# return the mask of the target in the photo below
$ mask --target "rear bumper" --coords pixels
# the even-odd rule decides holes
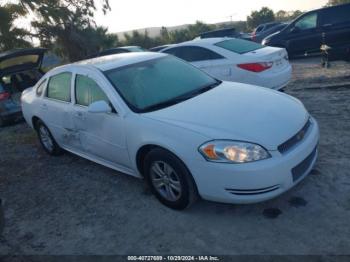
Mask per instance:
[[[279,71],[273,72],[268,72],[260,74],[257,77],[257,81],[261,82],[261,86],[269,88],[276,90],[279,90],[287,86],[290,81],[292,77],[292,67],[289,63],[286,67]]]
[[[234,72],[231,79],[228,79],[228,81],[240,82],[248,84],[270,88],[275,90],[279,90],[287,86],[290,81],[292,77],[292,67],[289,63],[287,66],[278,70],[272,71],[266,70],[266,72],[258,73],[250,72],[239,69]]]

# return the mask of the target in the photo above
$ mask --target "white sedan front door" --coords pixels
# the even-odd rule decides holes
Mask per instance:
[[[93,72],[85,71],[81,70],[75,74],[74,95],[74,101],[72,113],[72,117],[74,122],[75,128],[78,138],[73,144],[81,151],[89,156],[96,157],[102,160],[107,161],[125,168],[130,167],[130,161],[126,146],[126,139],[125,128],[123,118],[119,116],[115,106],[109,101],[112,101],[108,98],[106,90],[103,89],[103,81],[98,77],[94,76]],[[88,106],[92,103],[101,100],[105,100],[112,108],[112,113],[92,113],[88,111]]]

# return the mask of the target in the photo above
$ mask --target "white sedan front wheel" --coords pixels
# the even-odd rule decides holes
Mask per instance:
[[[157,148],[149,152],[145,158],[144,165],[144,175],[147,182],[155,196],[165,205],[171,208],[179,210],[185,209],[195,202],[198,196],[195,183],[190,173],[182,161],[177,157],[168,151],[161,148]]]
[[[150,171],[151,181],[153,186],[162,197],[169,201],[176,201],[181,198],[182,190],[182,186],[180,182],[180,179],[176,172],[170,165],[163,161],[156,161],[152,163]]]

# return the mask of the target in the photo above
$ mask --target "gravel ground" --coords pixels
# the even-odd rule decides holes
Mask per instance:
[[[320,154],[315,168],[307,178],[296,187],[279,197],[264,203],[249,205],[230,205],[201,201],[184,212],[173,211],[161,205],[150,193],[142,181],[117,172],[68,153],[60,157],[50,157],[41,149],[34,133],[23,123],[0,129],[0,196],[4,201],[6,223],[3,236],[0,240],[0,254],[30,254],[34,255],[91,254],[251,254],[308,254],[319,255],[350,254],[350,190],[350,104],[349,65],[342,63],[333,63],[333,67],[328,70],[321,69],[314,63],[305,63],[297,60],[294,64],[295,73],[293,80],[286,92],[301,99],[307,108],[319,122],[321,131]]]

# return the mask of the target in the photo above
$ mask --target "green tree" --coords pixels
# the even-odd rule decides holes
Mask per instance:
[[[166,43],[178,43],[191,40],[199,36],[199,34],[216,29],[216,25],[209,25],[199,21],[196,22],[196,23],[185,28],[176,30],[169,32],[169,35],[170,41]]]
[[[159,38],[161,43],[162,41],[162,44],[166,44],[171,42],[171,40],[169,32],[167,28],[166,27],[162,27],[160,31],[160,36]]]
[[[304,13],[305,12],[303,12],[299,10],[294,10],[296,11],[292,11],[292,13],[290,15],[290,19],[288,20],[292,20],[298,17]]]
[[[194,24],[190,25],[185,28],[169,31],[166,27],[162,27],[160,31],[160,36],[152,38],[150,38],[146,29],[143,34],[136,30],[129,34],[128,33],[124,34],[124,40],[119,44],[124,45],[135,45],[140,46],[144,48],[149,48],[160,45],[167,44],[177,43],[186,41],[191,40],[198,36],[200,33],[212,30],[216,28],[214,25],[209,25],[198,21]]]
[[[178,43],[190,40],[189,34],[187,29],[178,29],[170,32],[170,44],[174,43]]]
[[[26,14],[26,12],[21,6],[14,4],[6,4],[0,7],[0,50],[5,51],[10,49],[17,48],[30,47],[31,45],[28,38],[30,34],[26,29],[18,28],[15,24],[15,20],[20,17]]]
[[[81,28],[72,26],[63,31],[61,30],[53,32],[55,41],[49,43],[47,47],[53,50],[57,54],[61,57],[70,62],[80,60],[85,58],[90,55],[97,53],[102,50],[117,46],[118,46],[118,39],[117,35],[109,34],[107,32],[107,28],[98,26],[97,27],[91,26],[85,28]]]
[[[146,31],[145,29],[144,33],[140,33],[139,31],[135,30],[130,34],[125,33],[124,36],[125,40],[120,44],[128,46],[131,45],[133,45],[140,46],[144,48],[149,48],[155,45],[158,45],[155,43],[155,39],[149,37],[147,29]]]
[[[250,16],[247,17],[247,24],[249,29],[253,29],[257,27],[259,25],[265,23],[272,22],[275,20],[275,16],[273,11],[267,7],[263,7],[258,11],[253,11]]]
[[[287,11],[281,10],[276,13],[275,14],[275,20],[281,22],[287,22],[293,20],[297,17],[301,15],[303,12],[299,10],[291,11]]]
[[[83,58],[90,54],[98,51],[104,47],[114,45],[117,41],[116,35],[108,35],[106,28],[97,27],[94,21],[94,11],[96,10],[95,1],[101,1],[103,11],[107,12],[110,8],[108,0],[20,0],[20,5],[25,9],[30,10],[35,13],[35,17],[31,24],[36,32],[36,36],[40,41],[41,45],[45,47],[52,48],[56,51],[64,58],[69,61],[75,61]]]
[[[350,3],[350,0],[329,0],[327,4],[329,6],[331,6],[343,4]]]
[[[216,27],[217,26],[213,25],[206,24],[200,21],[196,21],[196,23],[192,25],[189,25],[187,29],[188,31],[188,35],[189,39],[187,40],[193,39],[199,35],[200,34],[204,32],[210,31],[216,29]]]
[[[275,20],[278,21],[286,21],[286,19],[288,16],[288,12],[283,10],[279,10],[279,11],[275,13]]]

